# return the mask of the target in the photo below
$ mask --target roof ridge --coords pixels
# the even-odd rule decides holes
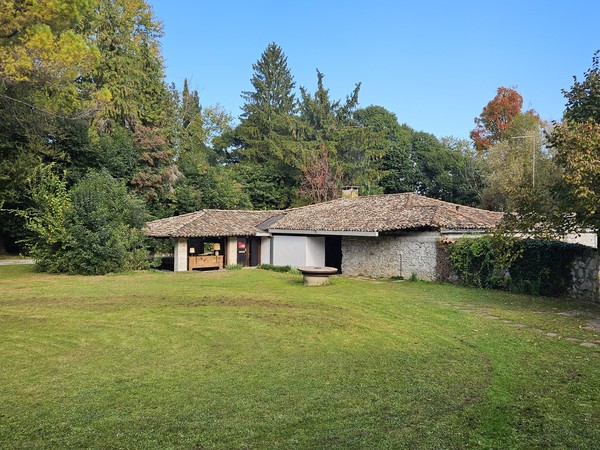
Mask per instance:
[[[192,213],[189,213],[190,217],[189,220],[185,220],[180,226],[175,228],[176,232],[180,230],[198,217],[200,217],[206,214],[206,211],[207,210],[203,209]]]
[[[284,213],[315,207],[345,200],[352,200],[372,198],[384,198],[405,196],[416,195],[422,197],[422,196],[408,192],[400,192],[402,193],[384,194],[378,194],[360,195],[356,197],[344,198],[341,197],[334,199],[322,202],[290,208],[283,210],[277,210]]]
[[[414,193],[410,193],[411,196],[419,197],[432,202],[436,203],[435,207],[436,209],[442,206],[450,208],[462,213],[460,209],[466,209],[476,211],[482,211],[486,213],[499,214],[503,214],[502,212],[494,211],[478,207],[455,203],[443,200]],[[430,207],[434,205],[411,205],[414,207]],[[456,209],[457,206],[459,209]]]
[[[287,210],[276,210],[278,209],[270,210],[258,210],[236,209],[220,209],[206,208],[208,209],[203,209],[195,212],[209,212],[207,211],[215,212],[229,212],[252,213],[276,213],[281,212]],[[187,213],[190,214],[195,214],[193,213]]]

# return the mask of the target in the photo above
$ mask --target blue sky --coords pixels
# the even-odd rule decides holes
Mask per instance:
[[[163,22],[165,35],[162,40],[168,80],[181,88],[185,77],[198,92],[203,105],[220,104],[235,117],[239,117],[242,91],[251,89],[252,65],[271,41],[283,47],[296,84],[314,92],[316,85],[316,67],[326,75],[324,81],[334,99],[343,99],[361,81],[360,106],[380,105],[395,113],[400,122],[441,137],[451,135],[466,139],[484,105],[494,97],[499,86],[515,86],[524,99],[524,107],[536,109],[544,120],[561,119],[565,101],[560,89],[569,89],[574,74],[580,78],[591,63],[594,51],[600,48],[600,2],[591,0],[553,1],[393,1],[313,0],[292,2],[283,0],[227,1],[149,0],[157,18]]]

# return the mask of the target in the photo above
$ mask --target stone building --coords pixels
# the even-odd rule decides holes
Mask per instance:
[[[479,235],[495,227],[502,217],[500,213],[449,203],[410,193],[342,198],[322,203],[281,211],[240,211],[206,210],[147,223],[145,231],[148,236],[174,239],[174,271],[192,270],[196,268],[221,267],[225,264],[239,264],[253,266],[260,264],[303,266],[330,266],[338,268],[343,274],[373,277],[409,277],[414,274],[418,279],[433,280],[437,279],[437,243],[441,240],[453,240],[466,235]]]

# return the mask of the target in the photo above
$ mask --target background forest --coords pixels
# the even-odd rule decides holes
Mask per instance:
[[[33,3],[14,0],[5,2],[0,13],[0,253],[29,251],[50,271],[78,271],[102,273],[121,267],[142,267],[146,258],[140,228],[146,220],[181,214],[205,208],[240,209],[281,209],[337,198],[342,185],[359,186],[361,195],[410,191],[438,199],[496,210],[520,212],[520,223],[546,225],[545,231],[590,226],[597,230],[600,186],[600,79],[597,58],[584,78],[565,92],[567,104],[563,123],[549,125],[532,110],[523,111],[523,99],[514,88],[501,87],[476,119],[470,140],[440,136],[413,129],[381,105],[359,106],[360,82],[350,88],[346,99],[331,99],[324,74],[316,70],[314,87],[297,86],[282,48],[271,42],[248,72],[253,90],[240,93],[245,101],[239,118],[217,105],[202,105],[199,95],[186,81],[181,87],[166,84],[160,45],[161,26],[145,0],[43,0]],[[98,259],[107,263],[98,269]]]

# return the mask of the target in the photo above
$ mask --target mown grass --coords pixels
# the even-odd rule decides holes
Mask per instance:
[[[596,331],[586,328],[591,317],[600,316],[599,308],[585,304],[417,282],[376,282],[335,277],[329,287],[305,288],[300,275],[254,270],[183,273],[145,272],[97,277],[43,275],[26,266],[0,266],[0,448],[108,448],[259,449],[536,448],[597,448],[600,441],[600,346],[581,346],[600,342]]]

